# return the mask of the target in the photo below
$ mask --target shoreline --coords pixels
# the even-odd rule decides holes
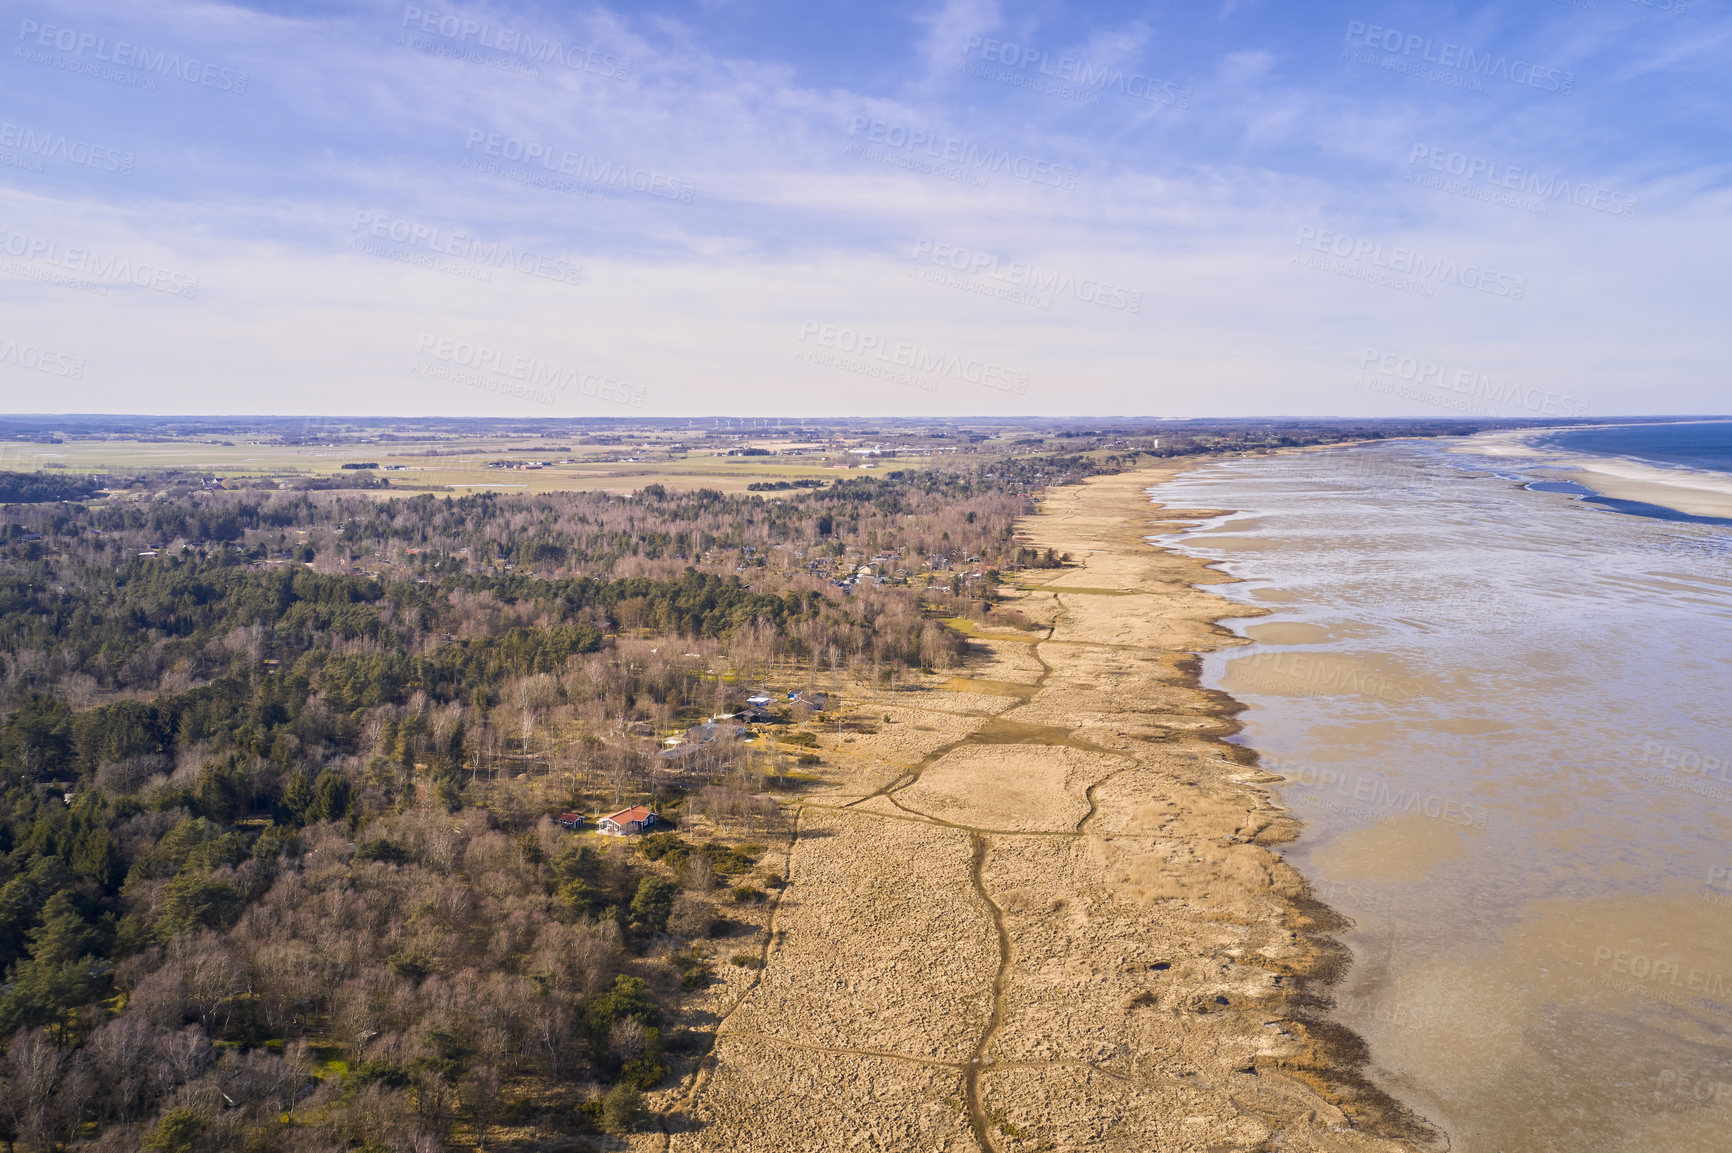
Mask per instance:
[[[1622,458],[1581,458],[1556,467],[1570,480],[1604,497],[1654,505],[1691,516],[1732,518],[1732,476],[1681,467],[1670,469]]]
[[[1538,429],[1479,434],[1449,448],[1453,452],[1504,458],[1525,458],[1532,467],[1558,472],[1564,478],[1603,497],[1653,505],[1691,516],[1732,518],[1732,474],[1678,465],[1670,466],[1631,457],[1595,456],[1532,444],[1530,439],[1559,431],[1578,431],[1578,426],[1566,429]],[[1677,423],[1696,424],[1709,422],[1694,420]]]
[[[1250,582],[1206,588],[1279,615],[1222,623],[1271,647],[1222,649],[1205,658],[1207,681],[1248,702],[1242,735],[1287,782],[1271,786],[1308,825],[1302,839],[1282,849],[1326,901],[1357,922],[1343,938],[1355,962],[1332,992],[1333,1015],[1371,1046],[1370,1077],[1463,1148],[1721,1149],[1725,1136],[1693,1104],[1651,1091],[1660,1070],[1724,1060],[1727,998],[1711,996],[1715,973],[1732,973],[1732,919],[1708,899],[1729,887],[1702,880],[1721,859],[1715,799],[1716,716],[1726,589],[1717,569],[1725,529],[1655,525],[1658,508],[1635,520],[1604,516],[1567,485],[1525,483],[1557,472],[1440,455],[1423,447],[1384,453],[1391,498],[1360,493],[1345,462],[1296,457],[1271,469],[1199,468],[1152,491],[1166,504],[1235,507],[1216,546],[1208,531],[1156,540]],[[1613,440],[1713,461],[1721,430]],[[1409,675],[1411,690],[1385,699],[1341,670]],[[1289,644],[1305,649],[1304,678],[1280,678]],[[1681,667],[1665,658],[1695,645],[1708,655]],[[1641,995],[1658,987],[1679,994],[1670,1007]],[[1611,958],[1643,956],[1635,975]]]
[[[1349,963],[1346,919],[1323,905],[1276,849],[1299,834],[1300,820],[1273,800],[1254,752],[1231,742],[1243,704],[1200,683],[1200,653],[1245,643],[1220,622],[1264,613],[1198,588],[1233,578],[1146,539],[1195,518],[1196,511],[1158,507],[1143,490],[1209,461],[1190,460],[1049,489],[1037,512],[1016,525],[1037,546],[1072,554],[1071,567],[1014,573],[1011,604],[1039,629],[1013,638],[996,630],[972,637],[967,664],[892,690],[837,683],[847,716],[822,737],[823,783],[788,801],[800,816],[762,968],[692,999],[693,1022],[711,1021],[715,1039],[695,1071],[655,1098],[668,1130],[645,1148],[680,1150],[868,1147],[996,1153],[1044,1149],[1253,1148],[1394,1152],[1437,1146],[1437,1130],[1368,1080],[1365,1043],[1325,1015]]]
[[[1354,959],[1344,939],[1353,923],[1318,899],[1309,883],[1272,849],[1296,840],[1303,832],[1304,818],[1282,803],[1270,788],[1283,777],[1259,766],[1260,755],[1251,746],[1227,741],[1244,729],[1237,717],[1247,706],[1227,692],[1202,685],[1202,661],[1194,656],[1180,663],[1190,690],[1208,702],[1222,729],[1207,738],[1219,752],[1257,775],[1234,780],[1260,810],[1276,813],[1267,826],[1245,837],[1245,843],[1269,849],[1269,881],[1263,894],[1281,905],[1280,923],[1305,941],[1305,953],[1289,962],[1295,980],[1289,995],[1268,1008],[1304,1030],[1307,1047],[1296,1061],[1293,1054],[1269,1054],[1268,1067],[1304,1081],[1311,1090],[1373,1135],[1393,1142],[1395,1148],[1429,1148],[1439,1143],[1441,1132],[1398,1098],[1368,1080],[1369,1054],[1362,1039],[1326,1015]],[[1149,538],[1225,514],[1229,509],[1186,509],[1159,502],[1145,490],[1212,462],[1211,458],[1180,465],[1166,465],[1088,480],[1082,486],[1119,487],[1115,481],[1134,486],[1126,495],[1137,504],[1123,513],[1131,521],[1140,507],[1143,524],[1134,534],[1131,556],[1152,554],[1149,565],[1188,570],[1188,592],[1204,599],[1213,650],[1253,645],[1227,628],[1225,621],[1269,615],[1271,611],[1233,601],[1210,592],[1207,586],[1238,582],[1214,566],[1218,561],[1185,556]],[[1278,450],[1276,455],[1343,447],[1330,445]],[[1063,587],[1058,578],[1042,586],[1056,591]]]

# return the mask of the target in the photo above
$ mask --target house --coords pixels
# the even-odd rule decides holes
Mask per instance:
[[[580,812],[561,812],[556,819],[558,824],[563,828],[574,831],[579,829],[583,825],[585,818]]]
[[[806,690],[799,690],[788,693],[788,701],[806,704],[814,710],[823,711],[827,705],[827,694]]]
[[[598,831],[606,835],[624,836],[642,833],[651,828],[657,823],[657,815],[644,806],[637,805],[598,819],[597,824]]]
[[[746,734],[745,726],[735,723],[728,723],[732,718],[722,717],[709,720],[686,730],[685,737],[688,743],[709,744],[721,739],[730,738],[736,739]]]
[[[667,738],[664,742],[667,747],[658,754],[662,758],[672,760],[682,760],[723,738],[738,739],[746,735],[747,731],[743,725],[732,723],[728,716],[717,719],[712,719],[688,729],[681,735]]]

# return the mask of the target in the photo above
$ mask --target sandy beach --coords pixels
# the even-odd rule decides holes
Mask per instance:
[[[1665,468],[1625,458],[1588,456],[1533,443],[1549,430],[1488,433],[1470,437],[1451,450],[1493,457],[1521,457],[1558,473],[1560,479],[1568,480],[1610,498],[1646,503],[1697,516],[1732,518],[1732,480],[1723,474],[1682,467]]]
[[[694,1002],[695,1023],[717,1028],[714,1048],[677,1087],[654,1095],[668,1132],[636,1139],[642,1149],[1151,1150],[1399,1150],[1428,1142],[1428,1128],[1360,1077],[1366,1054],[1357,1037],[1316,1017],[1343,967],[1342,919],[1311,899],[1302,878],[1270,848],[1294,837],[1298,824],[1270,799],[1249,751],[1222,741],[1236,730],[1234,701],[1199,687],[1197,653],[1242,643],[1216,624],[1225,614],[1258,615],[1192,587],[1227,580],[1198,561],[1153,548],[1146,537],[1207,513],[1156,508],[1143,491],[1178,470],[1160,468],[1049,490],[1043,509],[1019,526],[1035,547],[1071,553],[1075,566],[1025,573],[1017,606],[1040,630],[978,637],[966,669],[874,695],[842,688],[853,725],[824,737],[824,785],[803,792],[762,970],[739,970]]]
[[[1608,497],[1651,504],[1698,516],[1732,518],[1732,482],[1725,477],[1689,469],[1665,469],[1613,458],[1577,458],[1570,462],[1574,467],[1563,472],[1564,477]]]

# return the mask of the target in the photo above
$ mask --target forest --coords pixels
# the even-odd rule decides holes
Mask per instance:
[[[666,735],[739,708],[753,689],[872,682],[957,664],[966,641],[943,621],[966,616],[1014,621],[992,595],[1003,574],[1024,563],[1061,564],[1018,545],[1012,530],[1042,484],[1086,474],[1096,464],[1071,455],[944,472],[895,472],[770,493],[668,492],[378,497],[345,491],[212,490],[190,478],[152,492],[67,486],[59,500],[7,506],[0,544],[0,1035],[6,1036],[0,1138],[23,1149],[480,1149],[529,1131],[536,1147],[577,1149],[648,1124],[639,1095],[704,1049],[704,1036],[679,1024],[681,999],[710,980],[728,945],[729,912],[780,883],[755,865],[786,824],[768,777],[785,790],[816,762],[806,703],[778,703],[754,748],[724,740],[676,762],[660,755]],[[631,841],[569,832],[550,818],[641,802],[660,810],[671,830]]]

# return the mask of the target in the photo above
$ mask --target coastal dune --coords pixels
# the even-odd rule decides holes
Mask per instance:
[[[1364,1046],[1321,1016],[1346,954],[1331,935],[1345,928],[1271,848],[1295,836],[1296,821],[1272,802],[1250,752],[1222,740],[1236,731],[1234,701],[1197,685],[1197,653],[1243,643],[1215,623],[1225,615],[1258,615],[1192,587],[1227,580],[1200,562],[1149,546],[1147,535],[1216,513],[1157,509],[1144,493],[1175,469],[1112,475],[1049,491],[1041,511],[1018,526],[1037,548],[1071,553],[1074,566],[1025,574],[1017,609],[1040,627],[1023,635],[977,637],[964,675],[847,697],[850,715],[874,722],[824,737],[825,784],[803,793],[763,969],[748,987],[731,981],[697,1009],[717,1022],[715,1044],[693,1077],[657,1097],[667,1132],[640,1138],[643,1148],[757,1150],[856,1148],[943,1150],[1176,1149],[1401,1150],[1435,1143],[1433,1130],[1363,1079]]]

